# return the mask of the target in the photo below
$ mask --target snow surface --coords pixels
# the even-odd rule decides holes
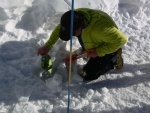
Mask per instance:
[[[59,40],[49,54],[52,56],[58,69],[54,77],[48,80],[46,85],[36,77],[42,70],[40,66],[40,59],[41,57],[36,54],[38,48],[42,46],[48,39],[52,31],[59,22],[62,14],[71,8],[71,0],[0,0],[0,113],[67,113],[68,92],[67,83],[67,79],[68,73],[64,64],[59,61],[65,56],[69,53],[69,42],[63,42]],[[78,72],[86,62],[81,59],[79,59],[73,67],[73,73],[72,84],[78,84],[76,85],[71,85],[70,113],[150,113],[150,46],[150,0],[79,0],[75,0],[75,8],[88,7],[103,10],[113,17],[119,28],[128,38],[128,42],[123,46],[123,55],[125,64],[123,69],[119,70],[113,70],[102,76],[97,80],[90,83],[86,83],[82,84],[82,79],[78,76]],[[73,50],[77,49],[79,46],[78,40],[73,40]]]

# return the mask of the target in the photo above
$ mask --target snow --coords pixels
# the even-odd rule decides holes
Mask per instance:
[[[0,74],[0,113],[67,113],[68,95],[68,86],[67,88],[68,71],[63,63],[61,59],[69,54],[70,44],[60,40],[55,44],[53,49],[48,53],[51,55],[54,62],[54,66],[58,68],[53,78],[51,78],[44,83],[36,77],[42,70],[40,66],[40,59],[41,57],[36,54],[38,48],[42,46],[48,39],[52,31],[59,22],[62,14],[71,8],[71,0],[0,0]],[[114,1],[106,0],[81,0],[77,1],[75,0],[75,8],[79,8],[83,7],[99,9],[108,13],[114,20],[120,29],[128,38],[128,42],[123,47],[124,68],[120,70],[113,70],[93,81],[89,83],[82,83],[82,79],[78,75],[79,70],[83,67],[86,62],[79,58],[73,66],[72,73],[72,78],[70,104],[70,112],[73,113],[150,113],[150,71],[150,54],[150,0],[112,0]],[[73,42],[73,51],[80,47],[78,41],[74,39]]]

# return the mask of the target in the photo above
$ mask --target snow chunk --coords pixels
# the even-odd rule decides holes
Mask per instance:
[[[101,89],[101,93],[104,94],[106,94],[110,91],[105,87]]]
[[[15,20],[11,20],[6,24],[5,29],[6,31],[13,32],[14,29],[17,22]]]
[[[94,93],[94,90],[91,89],[90,88],[86,94],[86,97],[89,99],[91,99]]]
[[[55,74],[53,78],[48,79],[46,82],[47,87],[51,90],[52,93],[59,92],[60,92],[62,88],[61,87],[62,80],[62,76],[58,74]]]

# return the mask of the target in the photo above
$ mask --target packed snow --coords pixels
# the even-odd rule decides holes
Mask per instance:
[[[71,0],[0,0],[0,113],[67,113],[68,101],[68,71],[61,59],[69,54],[70,42],[64,42],[60,40],[55,44],[53,48],[49,53],[52,57],[54,66],[58,67],[54,76],[46,81],[46,84],[36,77],[39,75],[42,70],[40,63],[41,56],[37,56],[37,49],[42,46],[48,39],[56,25],[59,23],[61,15],[66,11],[71,9]],[[82,59],[78,59],[73,65],[72,74],[70,105],[70,113],[150,113],[150,44],[150,0],[112,0],[114,1],[106,0],[75,0],[74,8],[82,8],[84,7],[102,10],[108,13],[114,20],[120,29],[128,38],[128,42],[123,47],[124,68],[120,70],[112,70],[98,78],[98,79],[88,83],[84,83],[78,74],[79,70],[83,67],[86,62]],[[77,50],[80,46],[77,40],[73,39],[73,50]]]

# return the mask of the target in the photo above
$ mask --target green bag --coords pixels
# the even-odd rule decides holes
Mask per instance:
[[[52,71],[52,61],[51,57],[47,54],[43,54],[41,60],[41,67],[45,70],[49,72],[51,75]]]

